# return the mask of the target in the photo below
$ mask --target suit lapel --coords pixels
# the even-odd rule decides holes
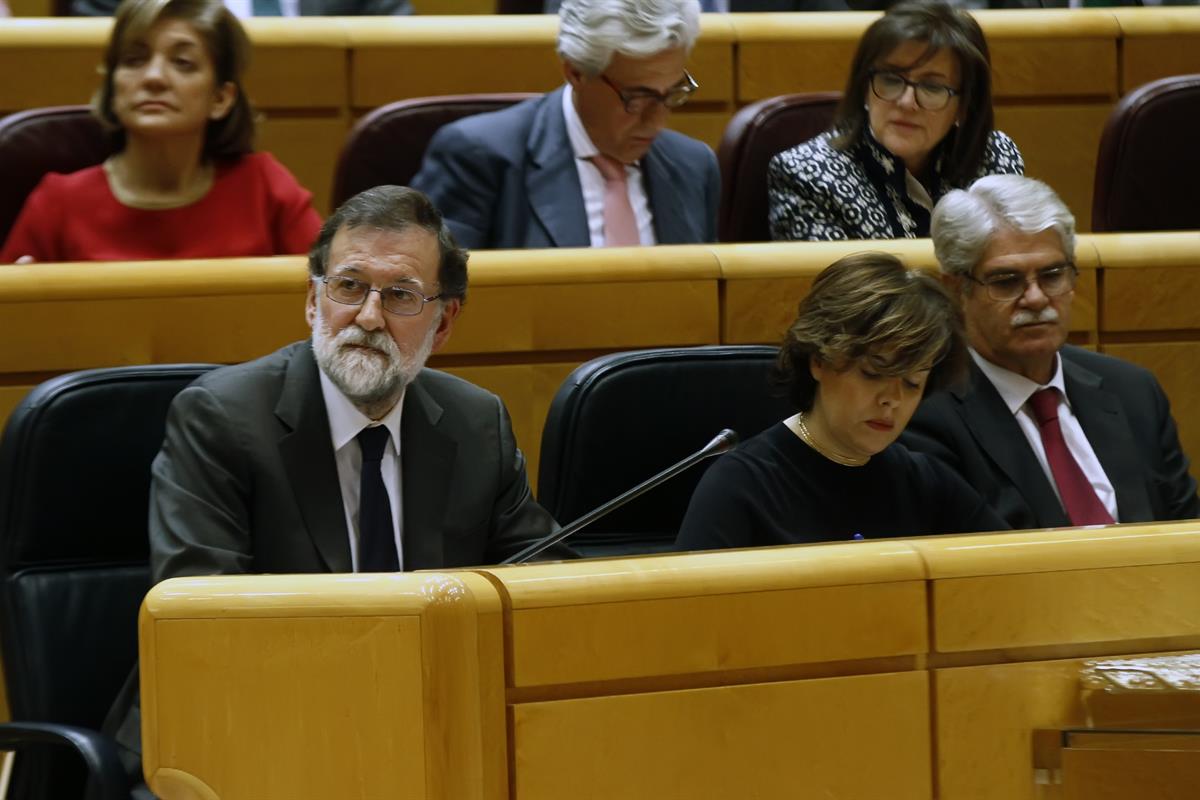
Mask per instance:
[[[538,106],[530,133],[527,153],[528,163],[525,175],[525,188],[532,210],[546,231],[552,245],[558,247],[585,247],[590,245],[590,237],[578,173],[562,110],[562,88],[546,95]]]
[[[970,385],[965,389],[955,390],[954,395],[962,403],[960,411],[966,425],[984,453],[995,463],[1026,500],[1040,525],[1044,527],[1066,526],[1070,523],[1055,493],[1013,415],[987,377],[972,362]]]
[[[308,533],[330,572],[350,572],[352,567],[345,516],[327,414],[320,387],[318,369],[308,342],[296,346],[289,362],[280,399],[275,410],[277,418],[290,429],[279,441],[280,455]]]
[[[1154,513],[1143,474],[1141,461],[1134,455],[1140,451],[1133,439],[1130,426],[1118,398],[1103,388],[1101,377],[1064,357],[1063,362],[1064,380],[1072,411],[1077,418],[1105,473],[1116,492],[1119,521],[1137,521],[1154,519]]]
[[[419,376],[406,390],[401,422],[403,507],[403,569],[408,570],[443,567],[446,563],[444,537],[449,497],[458,442],[438,429],[443,410],[423,387]]]
[[[674,244],[698,242],[705,239],[701,232],[693,230],[683,206],[685,180],[670,158],[665,154],[660,136],[641,160],[645,187],[650,205],[657,242],[661,244]]]

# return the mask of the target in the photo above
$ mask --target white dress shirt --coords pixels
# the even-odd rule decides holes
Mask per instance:
[[[604,225],[604,205],[605,183],[600,171],[590,159],[600,153],[589,136],[574,106],[572,86],[568,83],[563,92],[563,112],[569,139],[575,155],[575,163],[578,171],[588,223],[591,246],[600,247],[605,246]],[[638,227],[640,243],[645,246],[656,244],[652,217],[644,184],[643,174],[639,165],[625,165],[628,194]]]
[[[355,436],[365,428],[375,424],[358,410],[320,369],[319,377],[328,417],[339,482],[347,526],[353,571],[358,572],[358,545],[359,539],[358,518],[362,464],[362,453]],[[394,408],[377,424],[385,426],[389,432],[389,442],[385,447],[381,463],[381,474],[389,499],[399,566],[403,570],[402,529],[402,480],[400,456],[400,424],[403,402],[403,394]]]
[[[1037,422],[1028,401],[1035,392],[1044,388],[1058,389],[1058,413],[1061,430],[1068,449],[1077,462],[1101,502],[1115,521],[1119,522],[1115,490],[1107,476],[1070,405],[1066,392],[1062,369],[1062,359],[1057,356],[1054,375],[1047,385],[1040,385],[1025,377],[991,363],[974,350],[970,349],[972,358],[993,385],[1016,420],[1061,504],[1061,497],[1048,462]]]

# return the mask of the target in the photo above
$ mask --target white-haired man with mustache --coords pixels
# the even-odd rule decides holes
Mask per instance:
[[[937,456],[966,477],[1014,529],[1200,517],[1200,505],[1164,391],[1150,372],[1126,362],[1066,344],[1076,277],[1074,216],[1045,183],[1021,176],[995,175],[945,195],[933,210],[931,230],[936,256],[947,284],[961,300],[973,363],[970,384],[928,399],[918,410],[901,440],[909,447]]]

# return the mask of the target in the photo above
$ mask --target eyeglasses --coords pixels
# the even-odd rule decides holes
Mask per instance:
[[[872,92],[880,99],[890,102],[894,102],[900,99],[908,87],[913,87],[916,104],[924,110],[935,111],[944,109],[953,97],[959,95],[959,91],[939,83],[923,81],[912,81],[902,75],[891,71],[873,70],[869,73]]]
[[[629,114],[643,114],[657,102],[669,109],[676,109],[683,105],[700,86],[686,70],[683,80],[663,93],[642,87],[623,89],[602,73],[598,76],[618,95],[624,106],[624,110]]]
[[[334,302],[347,305],[359,306],[364,303],[372,292],[379,292],[383,309],[389,313],[400,316],[415,316],[421,313],[425,304],[442,298],[442,294],[426,297],[418,292],[403,287],[395,286],[378,289],[371,288],[368,283],[352,278],[340,276],[325,276],[319,279],[324,283],[327,297]]]
[[[971,281],[985,287],[992,300],[1003,302],[1015,300],[1024,295],[1030,282],[1036,282],[1041,292],[1048,297],[1056,297],[1067,293],[1074,288],[1078,271],[1073,264],[1068,263],[1061,265],[1048,267],[1028,275],[1023,273],[1003,273],[991,275],[981,281],[970,274],[963,275]]]

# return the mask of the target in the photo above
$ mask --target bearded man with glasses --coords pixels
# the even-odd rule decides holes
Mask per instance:
[[[715,156],[706,144],[665,128],[671,112],[685,103],[700,87],[685,65],[699,32],[699,0],[565,0],[559,11],[558,49],[566,84],[555,91],[501,111],[468,117],[443,127],[432,139],[412,185],[428,194],[443,212],[458,241],[471,248],[537,248],[700,243],[715,241],[720,179]]]
[[[902,436],[903,444],[937,457],[967,479],[1014,529],[1196,518],[1200,505],[1164,391],[1150,371],[1126,362],[1066,344],[1076,278],[1074,217],[1046,184],[1021,176],[997,175],[980,179],[965,191],[950,191],[935,207],[931,221],[934,250],[946,283],[960,300],[973,363],[969,383],[926,399]]]

